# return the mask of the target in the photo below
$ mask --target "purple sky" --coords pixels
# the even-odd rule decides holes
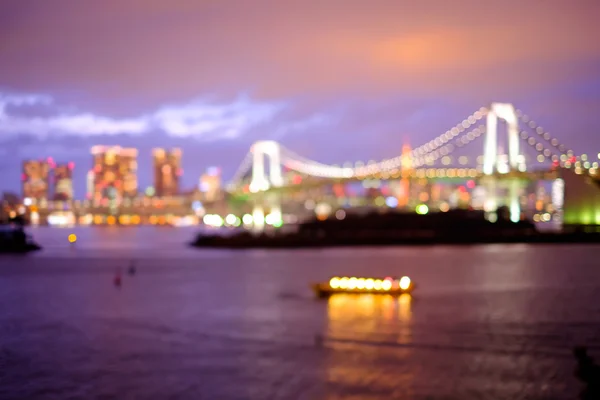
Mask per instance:
[[[57,161],[76,161],[76,193],[80,198],[85,190],[85,174],[92,164],[88,149],[94,144],[133,145],[140,149],[140,187],[151,185],[150,155],[151,147],[183,147],[184,185],[191,188],[208,165],[222,165],[227,178],[233,173],[255,139],[276,139],[298,154],[326,163],[375,159],[399,155],[404,138],[417,146],[443,133],[482,106],[495,101],[512,102],[576,152],[600,153],[600,23],[600,0],[504,0],[500,2],[431,0],[284,0],[263,1],[141,0],[104,0],[90,3],[79,0],[2,0],[0,16],[0,190],[19,191],[20,160],[51,156]]]

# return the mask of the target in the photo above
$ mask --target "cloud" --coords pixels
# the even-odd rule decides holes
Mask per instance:
[[[24,106],[29,106],[39,104],[49,104],[53,100],[48,96],[32,94],[4,94],[0,92],[0,117],[5,117],[7,113],[7,109],[12,106],[18,108]]]
[[[51,97],[42,95],[0,94],[0,133],[4,137],[22,134],[40,137],[63,135],[81,136],[118,135],[126,134],[137,135],[159,131],[174,137],[192,137],[204,140],[233,139],[241,136],[255,126],[268,121],[286,106],[284,102],[255,102],[244,95],[229,103],[211,103],[206,100],[195,100],[182,104],[175,104],[162,107],[155,111],[141,116],[125,118],[114,118],[97,115],[89,112],[62,114],[43,117],[23,115],[9,111],[9,106],[23,107],[43,104],[60,108]]]
[[[246,97],[239,97],[234,103],[220,105],[210,104],[203,101],[195,101],[184,105],[163,107],[150,116],[150,120],[168,134],[172,136],[183,137],[193,136],[202,138],[206,140],[227,139],[236,139],[253,127],[270,120],[286,106],[283,102],[263,103],[255,103]]]

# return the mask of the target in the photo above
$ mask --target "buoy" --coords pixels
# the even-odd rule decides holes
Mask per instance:
[[[121,276],[120,272],[117,272],[115,276],[113,281],[115,286],[118,287],[120,287],[122,282],[121,281]]]
[[[131,261],[130,266],[128,270],[129,275],[135,275],[136,271],[135,262],[133,261]]]

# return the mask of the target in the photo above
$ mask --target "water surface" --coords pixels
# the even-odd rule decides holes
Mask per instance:
[[[78,398],[163,399],[167,398],[200,399],[478,399],[574,399],[581,387],[573,376],[572,345],[590,345],[592,355],[600,356],[600,270],[596,262],[600,246],[580,245],[499,245],[300,250],[197,250],[184,245],[194,235],[194,229],[146,228],[85,228],[63,229],[39,228],[31,231],[45,250],[26,256],[3,256],[0,260],[0,399],[61,399]],[[407,274],[419,285],[414,297],[356,296],[335,296],[328,300],[314,300],[308,284],[337,275],[385,276]],[[123,286],[119,289],[112,284],[117,269],[123,272]],[[136,276],[125,274],[131,258],[137,260]],[[74,231],[79,238],[75,247],[69,244],[66,236]]]

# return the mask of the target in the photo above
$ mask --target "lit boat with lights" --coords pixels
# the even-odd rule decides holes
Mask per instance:
[[[409,277],[405,276],[398,278],[387,277],[382,279],[378,278],[346,277],[336,277],[331,278],[328,282],[317,283],[313,285],[313,289],[318,297],[328,297],[334,294],[342,293],[351,294],[371,294],[400,295],[413,292],[415,286]]]

